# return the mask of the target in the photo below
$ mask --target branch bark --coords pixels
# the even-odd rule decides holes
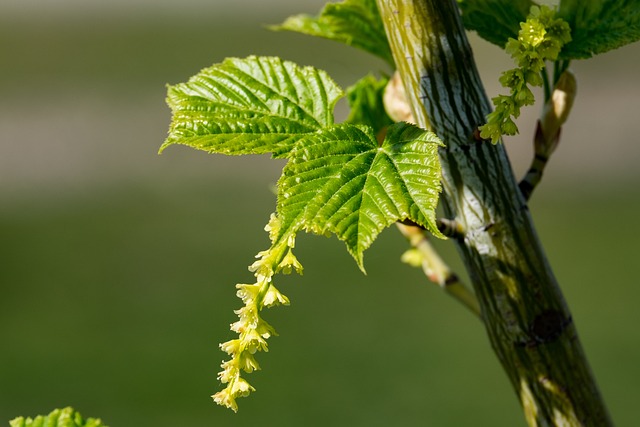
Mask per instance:
[[[538,239],[526,202],[521,195],[502,144],[495,145],[474,138],[474,130],[484,122],[490,107],[476,69],[455,0],[377,0],[396,63],[404,84],[417,123],[436,132],[446,144],[440,154],[443,167],[443,204],[447,217],[457,220],[467,231],[464,239],[457,242],[480,304],[489,339],[519,398],[529,426],[611,426],[611,421],[585,357],[570,313]]]

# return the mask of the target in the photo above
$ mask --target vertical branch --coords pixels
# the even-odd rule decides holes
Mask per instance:
[[[455,0],[377,0],[396,63],[418,124],[436,132],[447,145],[441,152],[443,171],[443,204],[447,217],[457,220],[468,232],[457,244],[470,276],[480,304],[489,339],[522,404],[528,423],[532,426],[608,426],[612,424],[586,360],[570,313],[539,242],[525,201],[519,191],[503,146],[491,144],[473,137],[475,128],[483,123],[490,107],[479,78],[460,18]]]

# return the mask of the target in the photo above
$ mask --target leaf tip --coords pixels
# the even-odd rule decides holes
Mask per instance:
[[[362,258],[361,260],[356,260],[357,265],[361,272],[365,275],[367,275],[367,272],[364,266]]]
[[[365,275],[367,275],[366,268],[365,270],[364,263],[364,255],[363,250],[353,250],[348,246],[347,245],[347,250],[352,256],[356,262],[357,265],[361,272]]]
[[[169,138],[166,140],[165,140],[158,150],[158,155],[162,155],[165,149],[170,146],[174,144],[174,142],[169,140]]]

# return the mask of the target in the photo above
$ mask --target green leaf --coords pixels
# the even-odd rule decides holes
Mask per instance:
[[[535,4],[530,0],[457,0],[462,13],[462,17],[464,25],[467,30],[476,31],[479,36],[492,43],[504,48],[509,38],[513,38],[517,39],[520,28],[520,23],[525,21],[532,5]]]
[[[302,67],[279,58],[251,56],[245,59],[232,58],[203,70],[187,82],[169,87],[167,101],[173,113],[169,134],[160,151],[173,144],[181,144],[209,152],[233,155],[273,153],[274,157],[285,157],[300,138],[306,134],[333,124],[333,109],[338,99],[343,96],[343,92],[326,73],[311,67]]]
[[[621,47],[627,44],[640,40],[640,0],[604,0],[596,1],[574,0],[561,0],[558,16],[570,24],[572,31],[572,41],[565,46],[560,55],[562,59],[578,59],[587,58],[597,54]]]
[[[320,234],[333,233],[347,244],[347,248],[363,270],[363,252],[370,246],[382,229],[397,221],[408,219],[426,228],[438,237],[442,237],[435,224],[435,211],[440,191],[441,172],[437,148],[442,144],[435,134],[410,124],[401,122],[391,125],[382,146],[378,144],[372,129],[368,127],[345,124],[322,130],[308,137],[295,148],[279,182],[278,214],[282,219],[282,230],[303,229]]]
[[[386,36],[384,28],[375,0],[346,0],[339,3],[327,3],[318,16],[313,16],[302,14],[290,17],[281,25],[269,27],[274,30],[287,30],[337,41],[362,49],[381,58],[394,68],[394,60]]]
[[[389,80],[387,76],[377,80],[373,75],[367,75],[351,86],[347,88],[347,98],[351,110],[347,120],[348,123],[365,125],[373,128],[376,135],[385,128],[394,122],[387,114],[384,106],[383,97],[385,89]]]
[[[19,417],[12,420],[9,423],[11,427],[106,427],[100,419],[89,418],[85,420],[82,418],[81,414],[75,411],[70,407],[62,409],[56,409],[46,416],[38,415],[35,419],[29,418]]]

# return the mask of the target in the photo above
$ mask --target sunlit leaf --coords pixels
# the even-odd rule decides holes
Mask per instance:
[[[346,0],[339,3],[327,3],[318,16],[303,14],[291,16],[282,25],[270,27],[275,30],[288,30],[341,42],[362,49],[383,59],[393,67],[394,62],[375,0]]]
[[[441,237],[435,223],[435,212],[440,190],[440,166],[437,148],[442,144],[435,134],[406,123],[398,123],[391,126],[382,145],[378,144],[371,128],[345,124],[322,130],[306,138],[304,143],[295,148],[279,182],[278,211],[283,223],[283,229],[298,228],[321,234],[333,233],[346,243],[348,250],[363,269],[363,253],[384,228],[397,221],[408,219],[428,229],[434,234]]]
[[[187,82],[169,87],[167,101],[173,113],[169,134],[160,151],[173,144],[181,144],[209,152],[234,155],[272,153],[276,157],[284,157],[303,135],[333,124],[333,108],[343,92],[325,72],[311,67],[301,67],[291,62],[272,57],[249,57],[245,59],[232,58],[203,70]]]
[[[563,0],[560,4],[558,15],[570,24],[572,31],[572,41],[565,46],[561,53],[561,57],[565,59],[574,59],[587,58],[597,54],[621,47],[627,44],[640,40],[640,0],[605,0],[595,1],[573,0]]]

